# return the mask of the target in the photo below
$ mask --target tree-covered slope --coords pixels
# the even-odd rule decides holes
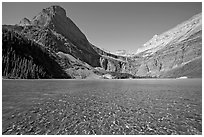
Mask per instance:
[[[3,77],[10,78],[34,79],[41,78],[72,78],[68,75],[67,75],[63,69],[63,64],[60,64],[59,58],[53,54],[47,51],[47,49],[28,39],[13,31],[3,27],[2,30],[2,73]]]

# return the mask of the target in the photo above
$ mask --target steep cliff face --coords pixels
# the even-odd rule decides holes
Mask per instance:
[[[25,36],[35,40],[37,42],[47,47],[48,47],[55,52],[63,52],[64,54],[68,54],[74,57],[75,58],[87,63],[93,67],[101,67],[108,71],[118,71],[120,70],[119,66],[121,66],[120,63],[126,59],[126,58],[122,56],[118,56],[110,53],[108,53],[100,49],[89,43],[85,36],[73,22],[66,15],[66,13],[64,9],[58,6],[51,6],[51,7],[44,9],[36,16],[35,16],[31,22],[33,25],[32,27],[28,26],[29,27],[25,26],[23,30],[21,31],[24,35]],[[106,67],[105,66],[101,66],[101,58],[104,56],[111,57]],[[107,61],[110,58],[106,58]],[[116,59],[115,61],[113,60]]]
[[[123,56],[110,53],[106,52],[107,51],[102,50],[99,48],[93,45],[92,44],[93,49],[101,56],[100,59],[100,67],[107,71],[112,72],[114,72],[123,73],[125,69],[124,67],[127,62],[129,61],[129,57],[127,56]]]
[[[102,56],[100,59],[100,63],[101,67],[107,71],[114,72],[122,72],[125,64],[126,64],[126,62],[122,60],[120,60],[113,58],[105,56]]]
[[[32,25],[28,26],[25,25],[21,32],[22,33],[27,37],[31,39],[34,39],[36,42],[48,47],[56,52],[62,52],[70,54],[75,57],[78,58],[83,61],[86,62],[92,66],[99,66],[99,59],[100,57],[92,47],[85,36],[75,24],[66,16],[66,12],[62,7],[58,6],[51,6],[43,10],[31,20],[31,24]]]
[[[135,64],[139,65],[134,71],[136,75],[143,76],[169,77],[178,77],[186,75],[189,77],[203,77],[196,74],[202,74],[202,64],[200,60],[202,59],[202,17],[200,13],[187,21],[164,33],[158,36],[154,36],[150,41],[145,44],[143,48],[139,49],[135,57]],[[191,67],[187,67],[195,63],[196,70]],[[190,68],[193,71],[189,72]],[[195,61],[196,58],[199,61]],[[180,72],[180,74],[177,73]]]
[[[70,76],[66,74],[61,63],[60,65],[60,60],[55,56],[49,52],[45,49],[41,48],[41,46],[34,42],[23,37],[19,34],[13,31],[11,31],[5,28],[3,28],[3,33],[2,39],[3,37],[2,46],[2,75],[8,78],[19,78],[28,79],[49,78],[71,78]]]
[[[31,21],[33,25],[37,26],[46,27],[54,31],[59,34],[60,34],[69,40],[74,44],[84,50],[94,53],[94,51],[89,44],[89,43],[85,36],[80,30],[74,23],[71,19],[66,16],[66,12],[62,7],[58,6],[52,6],[42,10],[38,15],[34,17],[32,21]]]

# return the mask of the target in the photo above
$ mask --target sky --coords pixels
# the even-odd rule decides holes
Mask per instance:
[[[22,18],[26,17],[29,19],[31,19],[36,15],[43,9],[48,7],[52,5],[58,5],[62,7],[66,10],[66,14],[79,28],[86,36],[90,43],[100,48],[105,49],[111,52],[115,52],[117,50],[125,50],[129,52],[134,53],[145,43],[152,38],[155,34],[160,34],[172,28],[195,15],[202,12],[202,2],[196,2],[192,3],[188,2],[171,2],[166,3],[166,2],[161,3],[155,2],[144,2],[146,3],[138,2],[106,2],[108,3],[101,2],[75,2],[77,3],[71,2],[58,3],[38,2],[33,3],[29,2],[2,2],[2,24],[17,24]]]

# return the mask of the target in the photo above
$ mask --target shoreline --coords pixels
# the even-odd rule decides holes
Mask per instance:
[[[142,80],[186,80],[199,79],[203,79],[201,78],[187,78],[183,79],[175,78],[147,78],[131,79],[7,79],[3,78],[1,79],[6,81],[9,80],[15,80],[19,81],[17,80],[22,81],[20,80],[25,81],[25,80],[32,81],[46,81],[55,80],[59,80],[66,81],[64,80],[73,81],[90,81],[94,80],[101,81],[117,81],[122,80],[127,81]]]

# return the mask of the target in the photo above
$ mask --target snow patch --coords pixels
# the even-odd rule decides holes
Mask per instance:
[[[187,79],[189,77],[185,76],[183,76],[178,78],[176,79]]]

